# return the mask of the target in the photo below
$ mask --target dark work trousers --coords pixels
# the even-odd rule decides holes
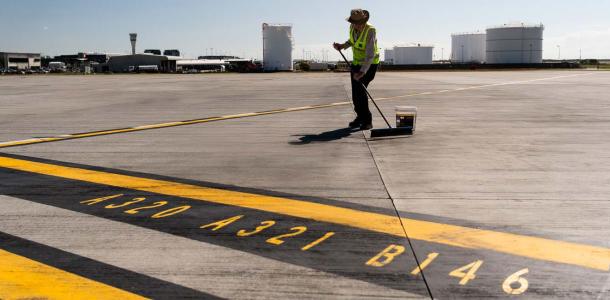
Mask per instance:
[[[367,87],[374,78],[377,70],[378,64],[372,64],[367,72],[360,80],[360,82],[355,81],[353,77],[355,73],[359,72],[361,66],[357,65],[353,65],[351,71],[352,100],[354,105],[354,109],[357,115],[357,119],[363,124],[367,124],[372,123],[372,116],[368,106],[368,97],[362,84]]]

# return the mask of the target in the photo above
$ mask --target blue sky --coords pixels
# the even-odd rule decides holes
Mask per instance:
[[[371,22],[378,28],[380,48],[390,47],[394,44],[416,42],[435,45],[435,57],[440,58],[442,48],[445,58],[449,56],[451,42],[450,33],[483,30],[487,27],[510,22],[544,23],[545,58],[558,58],[557,44],[561,46],[561,56],[577,58],[581,48],[584,57],[599,57],[610,58],[610,0],[581,1],[565,0],[519,0],[503,1],[497,0],[431,1],[391,0],[360,1],[326,0],[293,1],[287,0],[248,1],[238,0],[174,0],[121,1],[115,0],[54,0],[0,0],[0,51],[29,51],[52,55],[91,51],[126,53],[130,51],[128,32],[138,32],[138,50],[142,52],[145,48],[166,49],[178,48],[186,56],[193,57],[214,52],[250,57],[260,57],[262,53],[261,23],[292,23],[295,42],[295,58],[301,58],[304,48],[309,56],[321,57],[326,50],[332,58],[337,58],[329,46],[334,41],[345,41],[348,25],[344,20],[352,7],[361,7],[371,11]]]

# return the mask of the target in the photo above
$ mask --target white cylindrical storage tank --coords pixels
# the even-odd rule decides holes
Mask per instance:
[[[395,46],[393,49],[393,63],[396,65],[413,65],[432,64],[433,54],[433,46],[426,46],[419,44],[415,45],[401,46]]]
[[[452,63],[482,63],[486,61],[486,33],[461,33],[452,35],[452,48],[451,59]]]
[[[393,53],[393,49],[385,49],[384,52],[384,62],[388,64],[393,64],[394,57]]]
[[[492,27],[487,29],[486,46],[486,61],[490,64],[519,64],[542,63],[543,51],[543,35],[544,27],[542,24],[538,25],[526,25],[522,23],[517,25],[505,25],[497,27]]]
[[[293,65],[292,58],[293,48],[292,25],[282,24],[271,24],[263,23],[262,27],[263,39],[263,67],[265,71],[293,71]]]

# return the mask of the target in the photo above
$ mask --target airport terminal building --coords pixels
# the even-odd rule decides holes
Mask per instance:
[[[0,52],[0,68],[5,69],[27,70],[30,69],[37,69],[41,68],[41,57],[40,53],[24,53],[4,52]]]
[[[114,56],[110,57],[107,63],[98,65],[96,72],[111,72],[115,73],[144,71],[145,72],[168,72],[166,73],[180,72],[188,70],[220,70],[229,64],[222,60],[197,60],[185,59],[181,57],[149,54],[135,54],[133,55],[128,55]]]

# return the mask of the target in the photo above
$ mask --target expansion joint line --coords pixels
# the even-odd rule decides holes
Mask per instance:
[[[388,198],[392,204],[392,206],[398,219],[399,219],[400,225],[404,233],[416,263],[425,285],[430,298],[430,299],[434,299],[431,289],[427,280],[425,276],[424,272],[408,234],[406,228],[404,224],[397,208],[382,175],[379,165],[375,157],[369,142],[363,130],[362,132],[363,138],[366,144],[376,169],[381,182],[383,186]],[[344,90],[346,93],[346,98],[350,104],[353,110],[354,108],[353,101],[351,101],[348,91],[347,86],[344,81]]]
[[[407,231],[406,227],[403,222],[399,212],[397,208],[393,198],[387,186],[380,169],[379,165],[368,140],[363,130],[362,134],[375,166],[382,184],[391,203],[398,219],[403,230],[408,243],[415,260],[418,268],[423,280],[430,298],[430,299],[434,299],[432,292],[423,270],[421,266],[420,261],[416,253],[410,238]]]

